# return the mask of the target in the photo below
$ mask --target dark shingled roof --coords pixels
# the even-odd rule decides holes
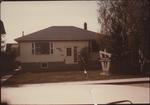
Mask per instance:
[[[77,27],[71,26],[51,26],[53,27],[49,27],[45,29],[43,29],[39,31],[23,36],[16,39],[14,40],[18,42],[34,41],[45,41],[43,40],[52,41],[61,41],[66,40],[64,41],[75,40],[92,40],[96,39],[98,33],[82,29]]]

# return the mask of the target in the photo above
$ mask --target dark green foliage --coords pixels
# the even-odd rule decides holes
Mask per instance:
[[[109,53],[110,52],[112,51],[111,43],[112,43],[111,37],[107,35],[100,37],[99,38],[97,42],[99,45],[99,49],[102,50],[107,49]]]
[[[3,22],[0,20],[0,34],[6,34]]]
[[[84,47],[86,48],[81,49],[80,56],[83,57],[83,58],[86,64],[89,60],[90,55],[88,47]]]
[[[1,76],[13,71],[16,67],[16,65],[14,64],[16,64],[13,56],[5,52],[1,52],[0,55],[0,72]]]
[[[92,43],[92,48],[91,52],[98,52],[99,50],[99,45],[97,41],[95,40],[93,40]]]
[[[102,39],[98,41],[102,44],[101,47],[102,49],[106,48],[108,51],[112,53],[112,71],[122,72],[121,73],[125,72],[129,73],[130,72],[140,72],[139,59],[139,55],[138,53],[140,48],[144,56],[144,59],[145,63],[143,71],[148,70],[149,66],[145,66],[150,64],[150,28],[149,30],[150,24],[150,11],[149,13],[150,7],[150,1],[148,0],[101,0],[98,2],[99,8],[99,15],[98,20],[101,26],[101,33],[105,35],[107,35]]]

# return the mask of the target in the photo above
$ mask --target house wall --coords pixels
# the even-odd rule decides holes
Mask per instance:
[[[73,58],[73,48],[75,45],[78,49],[78,54],[82,48],[87,47],[88,47],[88,41],[57,41],[53,42],[54,44],[54,52],[53,54],[45,55],[33,55],[32,52],[32,43],[26,42],[27,43],[23,42],[25,43],[20,43],[20,56],[17,57],[17,60],[23,63],[36,62],[64,62],[66,59],[69,63],[69,60],[72,60]],[[66,48],[72,48],[72,57],[70,57],[66,56]]]
[[[66,71],[64,70],[68,71],[77,70],[82,70],[82,68],[80,64],[67,64],[67,65],[63,63],[65,62],[48,62],[48,68],[41,68],[41,63],[39,62],[34,63],[36,62],[30,62],[32,63],[23,63],[22,66],[22,70],[25,71],[23,70],[28,71]]]
[[[75,70],[78,71],[76,70],[80,71],[84,71],[84,70],[81,64],[80,63],[78,64],[64,64],[64,62],[48,62],[48,68],[43,69],[42,67],[41,69],[41,63],[39,62],[31,62],[29,63],[22,63],[22,71],[37,71],[35,72],[40,71],[71,71]],[[88,61],[87,69],[88,71],[95,70],[100,70],[101,66],[98,61],[90,61],[89,63]]]
[[[21,62],[23,70],[34,70],[32,71],[41,70],[51,70],[49,71],[58,70],[76,70],[81,70],[83,69],[81,65],[82,64],[74,63],[74,47],[77,47],[77,51],[78,53],[80,52],[82,48],[90,46],[89,45],[89,41],[53,41],[54,48],[54,52],[53,54],[43,55],[36,55],[32,54],[32,43],[30,42],[24,42],[20,43],[20,56],[18,56],[16,60]],[[99,69],[99,64],[97,62],[93,61],[88,65],[90,65],[89,68],[92,69]],[[72,48],[72,56],[66,56],[66,48]],[[48,68],[46,69],[41,69],[41,63],[42,63],[44,62],[48,63]]]

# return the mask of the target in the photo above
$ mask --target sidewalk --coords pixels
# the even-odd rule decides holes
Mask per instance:
[[[1,83],[5,82],[7,80],[14,75],[6,75],[2,77],[1,78]]]
[[[19,69],[15,69],[12,73],[5,75],[1,77],[1,83],[5,82],[6,81],[10,78],[17,73],[17,71],[21,70]]]
[[[80,85],[84,85],[87,84],[85,85],[90,84],[130,84],[134,83],[132,84],[137,83],[146,83],[144,82],[149,83],[150,83],[150,77],[145,77],[141,78],[137,78],[123,79],[118,79],[104,80],[99,80],[87,81],[83,81],[75,82],[77,81],[73,82],[69,82],[55,83],[49,83],[52,84],[71,84],[71,85],[75,84],[76,86],[76,84]],[[46,82],[45,84],[47,84]]]

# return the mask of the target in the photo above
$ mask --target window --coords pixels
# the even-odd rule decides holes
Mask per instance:
[[[67,56],[71,56],[72,54],[71,48],[67,48]]]
[[[54,52],[53,42],[50,42],[50,54],[53,54]]]
[[[35,42],[37,43],[32,43],[32,54],[40,55],[41,54],[49,54],[49,43],[47,42]]]
[[[41,63],[41,68],[44,69],[48,68],[48,63]]]

